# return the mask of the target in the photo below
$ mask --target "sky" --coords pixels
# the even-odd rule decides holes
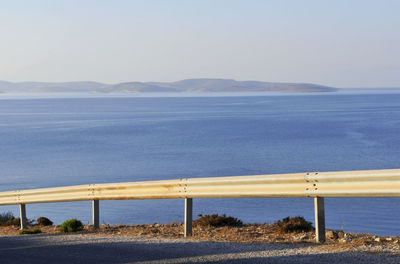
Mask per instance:
[[[229,0],[167,0],[34,0],[0,0],[0,80],[13,81],[96,81],[110,83],[133,81],[174,81],[191,78],[229,78],[239,80],[253,80],[277,82],[299,82],[314,83],[338,87],[400,87],[400,1],[396,0],[245,0],[241,1]]]

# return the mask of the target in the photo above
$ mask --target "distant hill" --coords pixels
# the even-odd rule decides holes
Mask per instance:
[[[18,82],[16,83],[4,81],[0,81],[0,93],[35,93],[44,92],[48,93],[57,92],[75,92],[108,93],[128,93],[151,92],[265,92],[292,92],[296,93],[319,92],[336,92],[337,88],[313,84],[303,83],[282,83],[254,81],[238,81],[230,79],[187,79],[175,82],[129,82],[114,84],[107,84],[87,81],[83,82]]]

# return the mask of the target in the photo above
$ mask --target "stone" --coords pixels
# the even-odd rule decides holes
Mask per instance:
[[[338,241],[341,243],[348,243],[352,241],[353,240],[349,237],[344,237],[346,238],[342,238]]]
[[[296,240],[304,240],[309,238],[307,234],[303,234],[305,235],[300,235],[293,238]]]
[[[327,230],[325,236],[326,234],[326,238],[333,239],[337,239],[338,237],[338,232],[333,230]]]
[[[349,239],[353,238],[353,235],[351,233],[344,233],[344,238],[351,238]]]
[[[376,242],[381,242],[382,241],[380,237],[377,237],[373,240]]]

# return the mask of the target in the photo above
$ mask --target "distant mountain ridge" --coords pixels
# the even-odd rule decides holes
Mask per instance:
[[[127,82],[115,84],[107,84],[89,81],[75,82],[14,82],[0,81],[0,93],[37,93],[44,92],[48,93],[57,92],[79,92],[102,93],[135,93],[144,92],[148,93],[155,92],[292,92],[296,93],[319,92],[336,92],[337,88],[314,84],[304,83],[284,83],[272,82],[250,81],[238,81],[231,79],[187,79],[174,82]]]

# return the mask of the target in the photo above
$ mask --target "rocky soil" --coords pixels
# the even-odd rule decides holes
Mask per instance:
[[[368,234],[350,233],[334,230],[328,230],[326,233],[327,239],[326,243],[318,245],[314,245],[315,237],[314,232],[300,233],[282,233],[271,225],[263,224],[247,224],[240,227],[202,227],[198,226],[193,228],[193,236],[188,238],[184,238],[183,233],[183,224],[179,223],[171,223],[168,224],[128,225],[102,225],[99,230],[94,231],[91,226],[85,226],[83,231],[77,233],[81,235],[118,237],[150,238],[163,239],[184,239],[185,241],[226,242],[253,243],[257,242],[264,243],[282,243],[295,245],[298,244],[312,244],[322,250],[331,252],[356,251],[375,253],[381,253],[400,254],[400,237],[390,237],[376,236]],[[0,227],[0,236],[20,236],[18,226],[12,227]],[[38,235],[55,234],[60,234],[57,226],[48,226],[46,227],[39,227],[43,233]],[[29,228],[38,228],[38,226],[32,226]]]

